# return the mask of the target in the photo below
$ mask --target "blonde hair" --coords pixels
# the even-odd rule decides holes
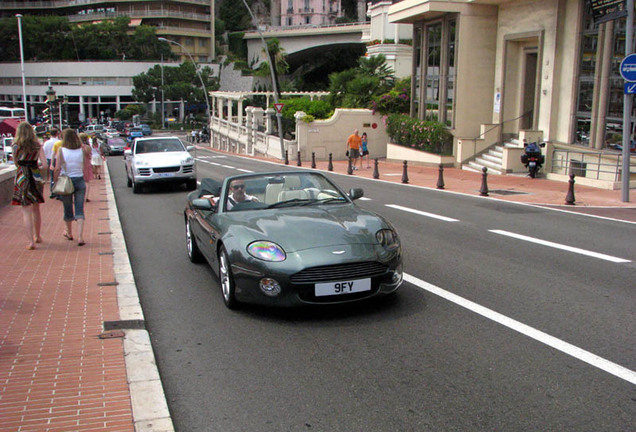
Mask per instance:
[[[69,149],[77,149],[81,148],[81,141],[77,133],[74,129],[68,128],[63,130],[62,135],[62,147]]]
[[[40,146],[40,143],[31,124],[25,121],[20,123],[17,128],[14,143],[16,146],[16,153],[15,157],[18,158],[21,153],[25,152],[29,152],[39,150]]]
[[[83,144],[88,144],[89,135],[83,132],[79,134],[79,138]]]

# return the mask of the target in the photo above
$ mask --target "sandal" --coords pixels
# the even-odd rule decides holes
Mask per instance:
[[[85,244],[85,242],[84,241],[80,241],[79,243],[78,241],[78,246],[84,246]]]
[[[64,232],[63,235],[67,240],[72,241],[73,239],[72,235],[71,237],[67,232]]]

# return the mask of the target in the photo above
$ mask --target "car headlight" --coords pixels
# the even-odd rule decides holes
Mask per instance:
[[[141,160],[135,160],[135,165],[138,166],[142,167],[145,166],[149,166],[149,163],[147,161]]]
[[[194,159],[191,157],[189,156],[187,157],[181,161],[181,164],[186,164],[184,165],[192,164],[194,163]]]
[[[278,245],[272,242],[266,241],[256,241],[247,246],[247,250],[250,255],[258,259],[270,262],[278,262],[286,260],[286,255],[283,249]]]
[[[400,246],[400,242],[399,238],[397,234],[394,230],[388,229],[382,229],[376,232],[376,238],[378,241],[385,249],[390,250],[396,249]]]

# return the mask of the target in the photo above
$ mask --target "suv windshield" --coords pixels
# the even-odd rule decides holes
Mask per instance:
[[[146,153],[169,152],[178,152],[185,151],[184,147],[180,140],[176,139],[161,139],[157,140],[149,140],[143,141],[137,140],[135,146],[135,153],[138,154]]]

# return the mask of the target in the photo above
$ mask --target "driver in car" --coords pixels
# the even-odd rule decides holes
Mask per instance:
[[[230,210],[236,205],[241,202],[259,202],[258,198],[254,196],[246,194],[245,191],[245,184],[242,179],[233,180],[230,186],[231,192],[227,199],[226,209]]]

